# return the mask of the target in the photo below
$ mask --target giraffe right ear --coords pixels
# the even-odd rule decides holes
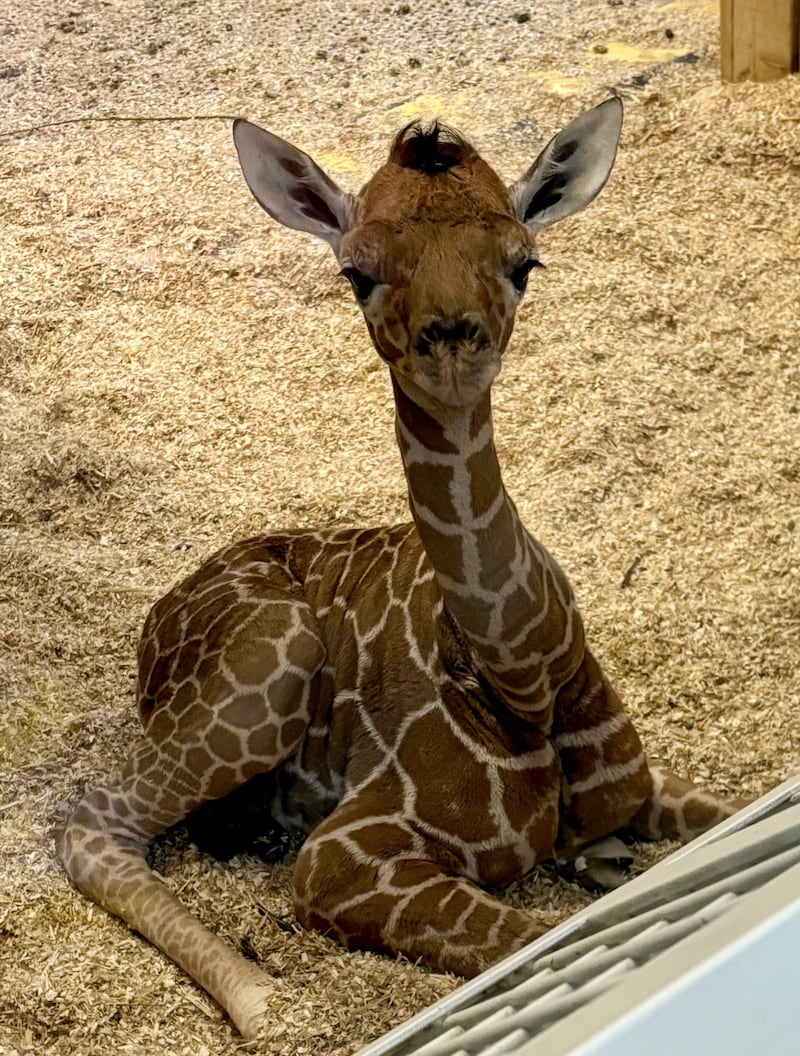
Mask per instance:
[[[250,190],[263,209],[278,222],[288,227],[310,233],[328,242],[337,256],[342,238],[351,225],[353,197],[340,189],[310,157],[287,142],[247,121],[238,118],[233,124],[233,138],[244,177]]]
[[[622,125],[622,102],[613,97],[580,115],[550,141],[526,174],[510,188],[511,201],[518,218],[535,232],[586,207],[602,189],[614,163]]]

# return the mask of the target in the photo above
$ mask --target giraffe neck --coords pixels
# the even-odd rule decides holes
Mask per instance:
[[[490,398],[488,392],[478,405],[465,411],[421,409],[393,379],[396,405],[396,431],[408,485],[411,511],[449,613],[468,642],[482,675],[505,704],[545,728],[550,725],[554,695],[575,675],[584,657],[584,631],[569,582],[548,552],[525,528],[503,484],[494,442]]]

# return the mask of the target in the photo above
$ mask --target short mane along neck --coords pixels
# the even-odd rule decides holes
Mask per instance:
[[[568,580],[546,549],[525,529],[514,504],[504,488],[495,446],[489,392],[476,406],[464,410],[448,409],[440,414],[418,407],[395,382],[397,436],[408,484],[411,512],[440,587],[446,608],[471,647],[477,667],[494,692],[512,711],[523,713],[542,728],[549,728],[555,694],[578,672],[584,657],[584,630]]]

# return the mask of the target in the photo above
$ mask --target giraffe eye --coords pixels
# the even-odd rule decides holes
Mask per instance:
[[[524,293],[526,288],[530,271],[537,267],[545,267],[537,258],[530,258],[516,267],[510,272],[509,279],[514,287],[521,296]]]
[[[343,267],[340,273],[343,276],[349,281],[357,299],[361,302],[366,301],[378,283],[367,275],[352,266]]]

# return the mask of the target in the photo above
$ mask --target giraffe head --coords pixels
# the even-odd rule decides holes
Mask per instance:
[[[284,225],[313,234],[329,243],[364,315],[374,345],[407,395],[426,408],[470,408],[486,394],[498,370],[531,269],[539,264],[535,235],[539,230],[585,207],[600,192],[614,163],[623,110],[618,99],[610,99],[579,116],[551,140],[525,174],[509,188],[464,138],[437,122],[425,129],[416,121],[396,135],[387,161],[356,195],[341,190],[309,156],[283,140],[242,119],[234,123],[234,139],[244,176],[255,198],[270,215]]]

